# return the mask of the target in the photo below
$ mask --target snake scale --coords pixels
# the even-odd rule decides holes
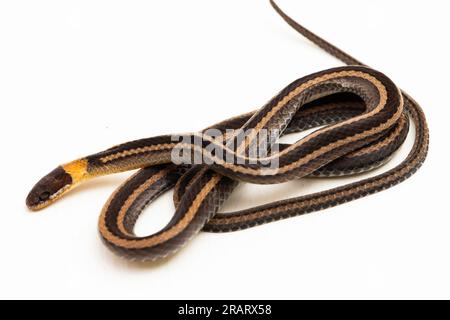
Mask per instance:
[[[409,95],[402,91],[385,75],[368,67],[328,42],[308,30],[286,15],[273,0],[271,4],[286,22],[302,35],[347,65],[322,71],[301,78],[291,83],[259,110],[227,120],[196,133],[182,135],[182,141],[174,141],[173,135],[160,136],[125,143],[96,154],[60,166],[38,182],[27,197],[26,204],[33,212],[49,206],[82,182],[97,177],[132,170],[140,169],[114,192],[104,207],[99,220],[99,228],[102,240],[115,254],[132,260],[153,261],[175,254],[200,231],[227,232],[245,229],[266,223],[324,209],[357,199],[389,188],[405,180],[420,168],[427,155],[429,136],[426,120],[422,109]],[[274,184],[310,176],[321,177],[347,175],[369,171],[386,163],[404,142],[412,122],[415,129],[414,145],[407,158],[395,168],[376,176],[325,191],[232,213],[218,213],[221,207],[239,183]],[[170,222],[159,232],[145,237],[137,237],[133,231],[137,220],[144,209],[162,194],[174,188],[175,212]],[[283,135],[300,132],[317,127],[322,127],[291,145],[278,144],[278,140]],[[174,161],[174,152],[188,151],[190,161],[197,156],[203,159],[200,163]],[[255,146],[265,145],[268,153],[255,155],[251,149]],[[258,139],[263,132],[271,132],[263,139]],[[241,132],[248,132],[243,139],[238,139]],[[209,134],[213,128],[218,135]],[[267,165],[275,163],[276,167]]]

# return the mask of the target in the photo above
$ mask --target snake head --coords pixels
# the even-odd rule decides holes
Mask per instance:
[[[26,204],[30,210],[36,211],[44,208],[48,206],[58,199],[71,189],[73,181],[72,177],[61,166],[56,169],[40,180],[33,188],[29,194],[26,200]]]
[[[33,188],[27,197],[26,202],[27,207],[31,210],[34,211],[40,210],[52,204],[76,186],[79,182],[85,178],[86,174],[86,161],[82,160],[78,160],[64,166],[60,166],[41,179]]]

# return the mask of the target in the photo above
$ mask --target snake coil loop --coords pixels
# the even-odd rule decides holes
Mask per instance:
[[[183,136],[183,142],[174,142],[170,135],[129,142],[59,167],[41,180],[32,190],[27,199],[28,208],[37,211],[53,203],[80,183],[99,176],[137,169],[141,169],[122,185],[109,199],[102,212],[99,222],[99,230],[104,243],[117,254],[130,259],[143,261],[160,259],[175,253],[200,231],[221,232],[235,231],[274,221],[331,207],[369,195],[394,186],[409,177],[421,166],[427,155],[429,137],[425,117],[419,105],[383,74],[365,66],[344,52],[312,33],[287,16],[272,0],[275,9],[293,28],[328,52],[350,65],[323,71],[298,79],[284,89],[260,110],[221,122],[201,132]],[[310,176],[325,176],[348,175],[367,171],[380,166],[387,162],[403,143],[408,133],[410,119],[415,127],[415,143],[408,157],[397,167],[377,176],[329,190],[233,213],[217,213],[240,181],[262,184],[273,184]],[[143,209],[163,193],[173,188],[176,210],[172,220],[160,231],[147,237],[137,237],[133,231],[136,222]],[[325,126],[291,145],[278,144],[277,140],[283,135],[302,131],[319,126]],[[174,163],[174,154],[179,150],[188,151],[190,160],[200,156],[202,163]],[[266,145],[268,151],[265,155],[252,154],[251,147]],[[221,133],[217,138],[207,134],[213,129]],[[263,132],[271,132],[261,141],[257,140]],[[248,132],[242,140],[237,139],[242,132]]]

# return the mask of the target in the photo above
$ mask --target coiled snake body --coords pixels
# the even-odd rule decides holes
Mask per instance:
[[[419,105],[383,74],[367,67],[339,49],[309,31],[283,13],[275,3],[270,1],[278,13],[297,31],[348,65],[315,73],[295,81],[284,89],[260,110],[225,121],[209,128],[223,133],[222,140],[207,134],[209,130],[185,136],[189,142],[201,137],[202,144],[174,142],[172,136],[155,137],[126,143],[59,167],[38,182],[27,198],[27,206],[33,210],[39,210],[53,203],[80,183],[94,177],[136,169],[140,169],[113,194],[103,209],[99,222],[99,228],[102,239],[113,252],[130,259],[143,261],[160,259],[175,253],[200,231],[225,232],[238,230],[334,206],[366,196],[394,186],[409,177],[421,166],[427,155],[429,137],[425,117]],[[322,176],[345,175],[367,171],[385,163],[402,144],[407,135],[410,119],[415,127],[415,142],[407,158],[395,168],[377,176],[329,190],[233,213],[217,213],[240,181],[263,184],[279,183],[308,176]],[[163,193],[175,187],[174,200],[177,209],[170,223],[160,231],[147,237],[137,237],[133,232],[134,225],[145,207]],[[204,161],[201,165],[173,164],[173,151],[180,148],[202,156]],[[277,133],[266,140],[270,153],[256,157],[249,152],[251,145],[257,141],[257,136],[264,130]],[[291,145],[277,145],[276,140],[282,135],[301,131],[322,125],[327,125]],[[235,135],[225,133],[229,129],[251,133],[237,144]],[[273,160],[277,162],[277,168],[264,165]]]

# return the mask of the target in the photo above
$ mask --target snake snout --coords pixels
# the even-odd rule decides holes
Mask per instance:
[[[29,194],[26,200],[26,204],[29,209],[34,211],[39,210],[51,204],[61,196],[71,187],[73,180],[70,174],[69,174],[61,167],[59,167],[53,171],[39,181],[33,188]]]

